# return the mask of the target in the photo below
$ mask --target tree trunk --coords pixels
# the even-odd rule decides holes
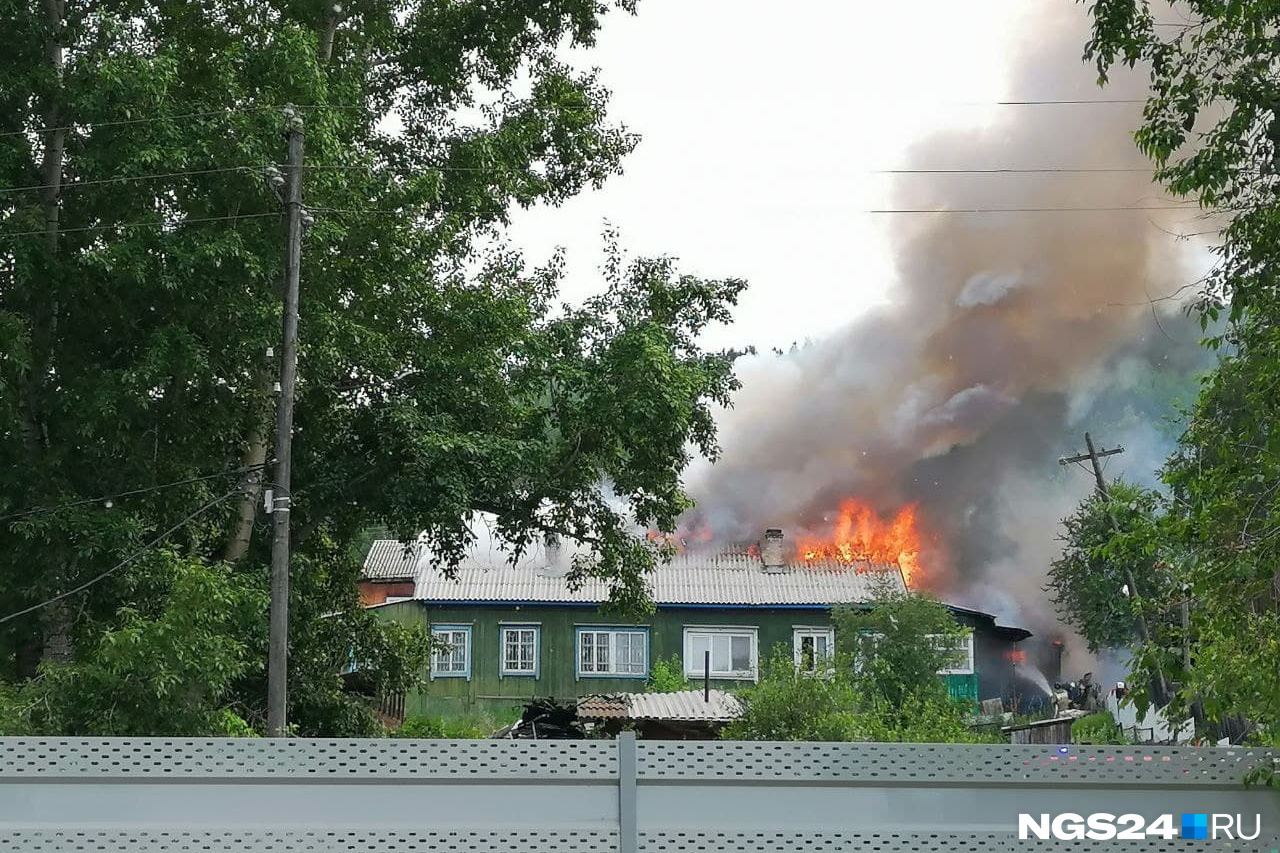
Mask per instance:
[[[32,365],[24,387],[24,428],[27,446],[36,458],[43,456],[48,440],[43,411],[43,388],[51,365],[59,311],[58,299],[61,187],[66,136],[65,119],[61,108],[65,53],[63,39],[65,0],[45,0],[47,33],[46,52],[53,80],[46,99],[43,118],[46,130],[43,134],[41,207],[43,212],[46,249],[46,270],[50,279],[43,288],[49,295],[47,303],[35,311]],[[64,602],[58,602],[46,610],[41,621],[43,642],[39,657],[43,660],[64,661],[71,657],[70,623],[72,615]],[[56,588],[69,580],[65,563],[51,580]]]
[[[252,416],[246,449],[242,457],[242,467],[256,466],[254,471],[245,472],[240,483],[244,493],[238,505],[236,526],[224,549],[223,560],[227,562],[237,562],[247,554],[251,541],[258,506],[262,491],[263,466],[266,461],[268,446],[267,428],[269,416],[268,412],[255,412]],[[264,365],[258,372],[254,382],[257,391],[254,400],[267,397],[271,392],[273,381],[269,365]]]
[[[329,14],[326,18],[324,28],[321,32],[318,49],[320,64],[328,64],[331,59],[337,28],[341,20],[342,7],[336,3],[331,6]]]

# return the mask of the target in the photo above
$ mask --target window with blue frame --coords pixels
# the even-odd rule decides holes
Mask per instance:
[[[437,625],[432,627],[432,635],[437,644],[432,655],[431,674],[433,678],[450,677],[469,678],[471,673],[471,627],[462,625]]]
[[[521,676],[536,677],[538,672],[539,642],[539,630],[537,625],[502,625],[501,630],[501,649],[500,672],[502,676]]]
[[[625,627],[612,628],[580,627],[576,631],[577,649],[577,677],[621,677],[642,678],[648,675],[648,630],[643,628]]]

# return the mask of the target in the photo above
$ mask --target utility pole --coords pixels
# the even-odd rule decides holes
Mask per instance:
[[[1090,460],[1095,478],[1097,491],[1107,503],[1107,512],[1113,531],[1119,535],[1121,530],[1116,517],[1109,504],[1110,498],[1109,491],[1103,474],[1100,459],[1125,452],[1123,447],[1100,451],[1095,449],[1090,433],[1085,432],[1086,453],[1059,459],[1059,465],[1065,465],[1081,462],[1086,459]],[[1131,567],[1126,564],[1124,568],[1129,594],[1135,605],[1135,623],[1140,639],[1145,643],[1150,643],[1150,635],[1145,617],[1141,597]],[[1167,703],[1167,688],[1162,670],[1157,665],[1154,699],[1157,705],[1162,706]]]
[[[288,146],[288,161],[286,167],[286,238],[282,333],[274,476],[270,493],[273,522],[270,586],[270,618],[268,672],[268,734],[272,737],[284,737],[287,730],[288,621],[290,552],[291,452],[297,357],[297,336],[301,243],[303,219],[302,198],[303,130],[301,118],[290,106],[284,109]]]

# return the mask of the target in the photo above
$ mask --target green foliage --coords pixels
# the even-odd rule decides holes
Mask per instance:
[[[1094,653],[1104,649],[1128,646],[1133,640],[1137,600],[1123,591],[1128,585],[1128,571],[1133,575],[1146,610],[1148,601],[1165,602],[1171,593],[1169,572],[1155,568],[1160,555],[1155,523],[1160,502],[1156,493],[1119,482],[1111,484],[1109,502],[1095,493],[1085,500],[1073,515],[1063,520],[1063,553],[1051,566],[1049,577],[1053,600],[1063,621],[1076,628]],[[1150,628],[1152,612],[1146,614]]]
[[[393,733],[393,737],[408,738],[482,739],[488,737],[501,726],[491,718],[482,714],[465,714],[461,715],[422,716],[407,718]]]
[[[815,676],[797,671],[790,649],[780,646],[762,661],[759,683],[739,694],[744,706],[744,714],[721,731],[727,739],[789,741],[846,741],[862,739],[862,731],[855,713],[856,697],[848,667],[840,667],[829,677]]]
[[[957,662],[958,653],[949,647],[946,638],[959,639],[966,633],[943,604],[923,594],[897,591],[887,583],[879,583],[871,607],[835,609],[837,649],[828,671],[815,675],[799,671],[790,649],[780,646],[763,665],[759,684],[741,693],[746,713],[723,732],[726,738],[766,740],[865,740],[895,742],[990,742],[992,738],[971,731],[966,724],[967,706],[950,698],[938,670]]]
[[[899,591],[882,581],[874,592],[872,605],[868,607],[840,607],[833,611],[838,652],[852,661],[859,693],[883,708],[903,707],[911,701],[922,701],[935,697],[943,701],[947,698],[946,685],[937,674],[939,670],[959,662],[959,657],[950,644],[963,638],[968,632],[942,603],[925,593]]]
[[[1073,743],[1082,744],[1121,744],[1125,743],[1120,727],[1113,718],[1109,711],[1102,711],[1076,719],[1072,724],[1071,730]]]
[[[997,734],[984,734],[969,728],[966,719],[968,708],[966,704],[948,698],[944,690],[941,694],[931,689],[907,692],[900,705],[892,705],[881,698],[866,699],[860,704],[859,722],[862,727],[865,739],[880,742],[927,743],[997,743],[1004,741]]]
[[[646,692],[666,693],[683,691],[690,689],[690,685],[684,674],[683,665],[678,655],[673,655],[669,658],[654,660],[651,666],[649,678],[646,684]]]
[[[66,665],[45,665],[37,679],[21,687],[26,725],[32,732],[56,732],[74,735],[166,735],[202,732],[247,736],[252,730],[231,710],[236,685],[254,666],[250,647],[239,638],[263,627],[265,600],[259,591],[223,567],[209,567],[196,560],[179,560],[171,553],[159,552],[147,561],[152,585],[165,582],[165,596],[156,598],[154,609],[122,608],[118,628],[98,634],[91,652]]]
[[[393,732],[393,737],[406,738],[443,738],[443,717],[416,716],[407,718]]]
[[[1280,43],[1273,34],[1274,12],[1267,4],[1190,0],[1177,9],[1186,26],[1159,26],[1150,0],[1092,0],[1093,30],[1085,55],[1096,62],[1103,82],[1112,66],[1146,64],[1150,69],[1151,90],[1135,140],[1157,165],[1156,177],[1171,194],[1196,201],[1205,209],[1226,214],[1215,250],[1216,260],[1196,303],[1203,329],[1223,317],[1222,331],[1206,342],[1223,353],[1217,369],[1206,378],[1177,449],[1161,473],[1169,489],[1147,538],[1164,544],[1169,588],[1178,592],[1152,603],[1152,613],[1165,619],[1184,597],[1190,601],[1190,632],[1168,631],[1134,653],[1139,685],[1158,667],[1182,686],[1173,703],[1179,716],[1197,701],[1210,721],[1231,713],[1271,727],[1280,722],[1280,542],[1280,446],[1274,426],[1278,418],[1276,388],[1280,378],[1280,313],[1274,257],[1280,248],[1280,211],[1273,185],[1280,156],[1280,106],[1273,69],[1280,56]],[[1192,667],[1184,672],[1179,651],[1184,640],[1190,647]]]
[[[228,471],[265,456],[274,421],[273,364],[263,355],[280,337],[281,211],[260,170],[284,157],[282,104],[298,103],[306,134],[305,201],[315,218],[303,237],[301,343],[293,466],[290,718],[300,735],[377,734],[378,720],[336,675],[354,648],[364,677],[379,689],[406,685],[421,666],[426,640],[364,619],[354,592],[361,540],[371,528],[427,538],[448,572],[470,544],[473,512],[496,514],[498,534],[522,546],[551,531],[591,543],[599,556],[575,570],[608,581],[616,607],[636,614],[650,607],[642,577],[662,554],[629,534],[632,522],[668,530],[688,503],[680,476],[692,453],[716,454],[712,411],[736,387],[729,353],[705,352],[697,342],[707,324],[725,321],[744,284],[683,275],[671,259],[628,258],[610,233],[598,296],[579,307],[559,306],[560,256],[536,268],[507,246],[503,230],[512,205],[558,204],[616,172],[637,139],[606,116],[606,93],[595,78],[556,61],[562,47],[589,47],[610,5],[592,0],[475,4],[344,4],[339,18],[324,4],[266,1],[244,4],[49,4],[0,0],[0,186],[33,189],[0,195],[0,515]],[[264,607],[270,539],[259,492],[229,476],[0,523],[0,616],[24,609],[95,577],[204,502],[229,497],[171,537],[172,554],[121,569],[67,602],[0,625],[0,655],[21,716],[46,731],[203,733],[227,731],[226,708],[261,731],[264,701]],[[226,597],[203,613],[170,597],[177,583],[195,571]],[[48,639],[65,634],[74,640],[71,662],[35,669]],[[52,33],[67,42],[67,65],[60,83],[43,47]],[[61,141],[63,194],[39,190]],[[37,232],[55,211],[62,230],[55,247]],[[404,132],[384,133],[380,120],[393,106]],[[73,681],[84,686],[78,706],[67,701]]]

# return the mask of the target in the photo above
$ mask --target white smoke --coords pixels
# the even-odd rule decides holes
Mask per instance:
[[[941,542],[925,573],[947,599],[995,614],[1042,634],[1061,630],[1044,589],[1049,563],[1059,554],[1058,523],[1093,486],[1087,474],[1059,469],[1057,458],[1080,448],[1080,433],[1103,422],[1116,430],[1105,443],[1125,442],[1126,455],[1115,457],[1107,476],[1134,471],[1148,483],[1173,442],[1172,428],[1139,411],[1126,413],[1126,398],[1151,374],[1187,372],[1204,358],[1195,331],[1172,302],[1151,302],[1193,280],[1198,248],[1174,245],[1158,228],[1185,228],[1188,212],[1062,211],[905,219],[897,235],[898,275],[892,304],[869,311],[837,334],[783,356],[755,355],[738,360],[743,389],[719,419],[722,460],[690,469],[689,488],[698,503],[689,523],[706,524],[725,541],[755,538],[766,527],[817,529],[844,497],[857,497],[889,510],[914,501],[924,524]],[[1140,107],[1101,105],[1022,108],[983,132],[943,133],[911,151],[911,165],[940,169],[1005,165],[1026,168],[1134,166],[1135,172],[1066,175],[1054,172],[912,182],[901,189],[903,208],[994,207],[1016,210],[1123,207],[1160,197],[1131,141]],[[1097,98],[1092,72],[1078,61],[1087,33],[1086,9],[1064,3],[1034,23],[1012,73],[1028,98]],[[1068,636],[1064,666],[1090,662],[1083,646]],[[1107,99],[1141,93],[1107,90]]]

